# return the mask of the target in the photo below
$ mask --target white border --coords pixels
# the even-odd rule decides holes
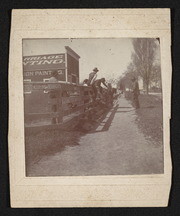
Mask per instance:
[[[9,157],[10,171],[11,207],[101,207],[105,206],[109,207],[124,206],[167,206],[171,182],[170,134],[169,130],[171,87],[171,65],[170,46],[169,9],[138,9],[134,10],[130,9],[90,10],[13,10],[10,47],[9,82],[9,104],[10,108],[9,117]],[[159,37],[161,42],[161,56],[163,91],[163,101],[164,153],[164,174],[156,175],[112,176],[96,176],[48,177],[25,177],[25,159],[24,136],[23,94],[22,51],[22,39],[31,38],[102,38],[137,37]]]

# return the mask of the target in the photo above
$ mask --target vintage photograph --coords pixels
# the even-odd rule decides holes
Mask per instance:
[[[24,113],[25,151],[25,168],[27,177],[50,176],[84,176],[117,175],[133,175],[164,174],[163,116],[162,85],[161,78],[161,55],[160,50],[161,42],[159,38],[73,38],[39,39],[29,38],[22,41],[23,61]]]

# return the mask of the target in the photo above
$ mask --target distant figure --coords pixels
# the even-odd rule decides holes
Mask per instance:
[[[88,85],[92,85],[93,84],[97,77],[97,72],[99,71],[97,67],[96,67],[92,70],[94,71],[90,73],[89,76]]]
[[[98,79],[95,81],[94,82],[92,85],[95,95],[95,99],[98,98],[99,99],[103,97],[102,92],[103,88],[101,86],[101,82],[107,89],[108,87],[105,82],[105,78],[100,78],[102,79]]]
[[[83,86],[88,86],[88,81],[90,80],[86,79],[83,81]]]
[[[49,80],[49,82],[58,82],[58,71],[54,71],[53,70],[52,75]]]
[[[140,94],[139,90],[139,86],[138,82],[134,76],[131,80],[132,80],[132,86],[133,100],[134,107],[137,109],[140,108],[139,102],[139,98],[138,98]]]

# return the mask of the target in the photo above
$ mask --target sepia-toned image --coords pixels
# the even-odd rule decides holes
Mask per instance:
[[[29,208],[52,207],[156,207],[168,205],[172,174],[170,143],[171,95],[171,79],[172,75],[171,56],[171,26],[170,9],[33,9],[12,10],[9,63],[9,122],[8,141],[11,207]]]
[[[160,50],[161,42],[159,38],[89,38],[33,39],[29,38],[22,41],[23,63],[24,114],[25,152],[25,169],[27,177],[50,176],[84,176],[117,175],[131,175],[164,174],[163,118],[161,70],[161,55]]]

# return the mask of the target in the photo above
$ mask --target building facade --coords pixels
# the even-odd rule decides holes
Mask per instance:
[[[53,71],[58,71],[58,81],[61,82],[66,83],[79,84],[79,62],[80,56],[68,46],[64,47],[64,53],[54,54],[37,55],[33,56],[24,56],[23,59],[23,74],[24,82],[47,82],[52,75]]]

